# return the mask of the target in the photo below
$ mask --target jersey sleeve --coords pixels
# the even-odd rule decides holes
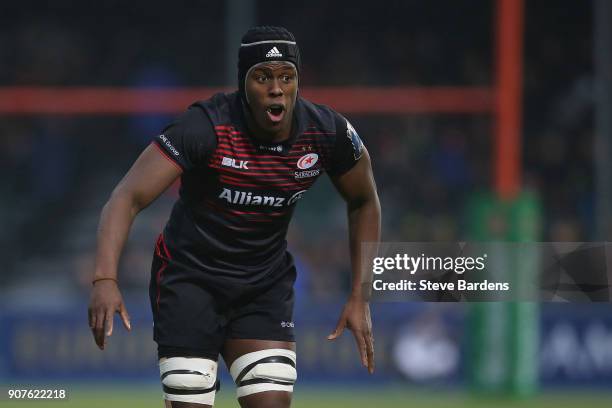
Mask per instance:
[[[211,121],[205,112],[201,109],[195,106],[191,106],[187,111],[163,129],[161,134],[156,137],[154,141],[165,156],[180,166],[183,171],[187,171],[196,167],[203,165],[215,148],[216,142],[216,136]]]
[[[347,119],[340,115],[336,116],[336,138],[330,168],[326,169],[330,176],[339,176],[345,173],[353,167],[358,162],[362,155],[364,147],[363,142],[354,128]]]

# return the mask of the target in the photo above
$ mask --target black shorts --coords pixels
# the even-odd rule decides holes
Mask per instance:
[[[256,339],[286,341],[294,341],[293,318],[294,295],[293,286],[296,276],[296,272],[291,255],[287,253],[280,269],[269,274],[270,279],[256,285],[246,285],[232,281],[215,279],[204,271],[189,269],[171,260],[156,248],[153,260],[149,290],[154,322],[154,340],[158,343],[158,357],[192,356],[208,358],[216,361],[226,339]]]

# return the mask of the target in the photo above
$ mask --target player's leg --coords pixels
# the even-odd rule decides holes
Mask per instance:
[[[242,408],[290,408],[293,386],[297,377],[296,367],[295,342],[283,341],[244,339],[228,339],[225,343],[222,354],[225,361],[236,384],[238,400]]]
[[[213,406],[216,392],[218,390],[217,371],[217,362],[211,359],[191,356],[192,357],[162,357],[159,361],[160,375],[166,407],[179,408],[209,408]]]
[[[225,334],[222,317],[217,313],[218,308],[217,301],[206,285],[202,285],[192,272],[172,262],[168,254],[160,253],[159,242],[153,264],[150,291],[150,297],[154,321],[154,338],[158,345],[160,380],[166,407],[195,408],[208,408],[213,406],[216,392],[218,388],[217,375],[217,361]]]
[[[227,316],[226,337],[223,342],[222,355],[236,384],[237,397],[242,408],[285,408],[290,406],[293,386],[297,378],[293,314],[294,298],[293,286],[296,276],[296,272],[292,257],[287,253],[278,269],[268,274],[266,278],[258,284],[244,285],[237,288],[236,293],[229,305]]]
[[[222,354],[236,384],[237,396],[242,408],[285,408],[290,406],[293,386],[297,378],[293,316],[294,296],[293,285],[296,273],[291,256],[287,255],[283,264],[261,287],[253,287],[251,292],[240,297],[239,302],[232,304],[227,330],[227,336],[222,349]]]

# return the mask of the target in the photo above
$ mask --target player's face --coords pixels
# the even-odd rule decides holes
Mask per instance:
[[[290,131],[298,87],[296,70],[292,64],[281,62],[271,62],[258,65],[251,69],[246,79],[245,89],[253,118],[260,129],[273,134],[286,133]]]

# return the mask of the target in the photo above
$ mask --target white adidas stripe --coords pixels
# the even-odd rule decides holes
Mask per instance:
[[[297,43],[293,41],[281,40],[264,40],[266,41],[261,41],[250,43],[241,43],[241,47],[245,47],[269,43],[281,43],[294,45]]]

